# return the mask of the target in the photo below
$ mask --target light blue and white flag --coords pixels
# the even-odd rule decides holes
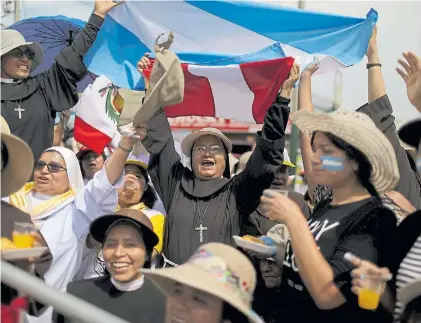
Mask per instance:
[[[98,75],[104,74],[119,86],[134,89],[144,89],[143,79],[136,70],[136,63],[145,52],[150,52],[158,35],[172,31],[176,37],[172,48],[185,63],[213,66],[245,63],[291,56],[302,66],[311,62],[315,54],[321,57],[319,73],[329,72],[358,63],[364,57],[372,31],[378,16],[376,11],[372,9],[365,18],[348,17],[314,12],[254,1],[190,1],[178,0],[168,1],[157,0],[153,1],[128,1],[112,10],[106,18],[97,39],[85,58],[85,63],[90,71]]]

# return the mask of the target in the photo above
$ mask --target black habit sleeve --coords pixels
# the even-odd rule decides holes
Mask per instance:
[[[420,209],[421,189],[421,184],[418,176],[411,167],[408,158],[408,156],[405,150],[400,144],[399,139],[396,133],[396,127],[394,122],[395,118],[392,114],[393,112],[391,104],[387,95],[384,95],[378,99],[359,108],[357,111],[365,113],[373,120],[376,125],[385,135],[391,143],[395,151],[397,159],[400,176],[400,179],[395,189],[411,202],[416,209]]]
[[[184,167],[181,162],[181,158],[175,149],[174,141],[171,129],[165,113],[163,109],[159,109],[157,113],[147,122],[148,129],[147,136],[142,142],[144,146],[151,156],[149,161],[148,170],[158,194],[159,194],[166,210],[168,211],[170,206],[177,182],[181,177]]]
[[[274,178],[276,170],[282,165],[283,159],[283,151],[285,144],[285,126],[288,120],[290,100],[282,97],[278,95],[275,101],[268,110],[266,114],[262,131],[257,133],[256,140],[256,147],[251,156],[243,172],[235,177],[234,192],[236,199],[238,208],[242,216],[248,216],[256,209],[260,202],[260,198],[264,189],[269,188]]]
[[[103,18],[92,13],[86,25],[81,31],[70,46],[64,49],[56,58],[56,60],[52,67],[38,75],[42,87],[49,101],[50,110],[59,112],[71,108],[78,102],[77,83],[87,74],[87,70],[83,62],[83,58],[94,42],[103,22]]]

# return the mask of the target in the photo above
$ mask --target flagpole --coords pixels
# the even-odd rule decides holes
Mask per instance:
[[[297,152],[299,145],[299,132],[298,128],[294,125],[292,125],[290,137],[290,145],[289,154],[291,162],[295,165],[296,165],[297,161]],[[298,107],[298,88],[294,88],[292,92],[292,112],[293,112],[297,111]],[[301,0],[299,0],[298,3],[298,8],[303,9],[304,9],[305,5],[305,1]],[[297,173],[297,168],[293,168],[293,174],[290,175],[296,175]],[[292,186],[293,190],[295,187],[295,176],[291,186]]]
[[[20,0],[15,0],[14,3],[15,7],[14,14],[14,23],[18,22],[20,19]]]

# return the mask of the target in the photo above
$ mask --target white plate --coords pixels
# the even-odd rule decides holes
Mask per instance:
[[[273,256],[274,252],[274,248],[273,247],[262,244],[257,243],[247,240],[243,239],[239,236],[233,236],[237,246],[243,249],[250,251],[254,253],[257,253],[263,257],[269,257]]]
[[[31,257],[36,258],[38,258],[48,250],[48,248],[46,247],[34,247],[36,248],[15,249],[10,249],[2,250],[1,252],[1,256],[2,260],[6,260],[10,261],[26,259]]]

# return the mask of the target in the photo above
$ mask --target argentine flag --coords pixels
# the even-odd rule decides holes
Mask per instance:
[[[168,1],[156,0],[154,1],[128,1],[113,9],[106,18],[96,41],[85,57],[85,64],[91,72],[97,75],[106,75],[115,84],[121,87],[139,90],[145,89],[143,79],[136,70],[137,61],[147,52],[151,52],[158,35],[172,31],[176,37],[171,49],[176,52],[183,63],[211,66],[223,66],[261,61],[292,56],[303,67],[312,61],[314,54],[321,58],[319,73],[325,73],[356,64],[364,57],[372,31],[378,17],[377,12],[373,9],[363,18],[348,17],[314,12],[254,1],[192,1],[178,0]]]

